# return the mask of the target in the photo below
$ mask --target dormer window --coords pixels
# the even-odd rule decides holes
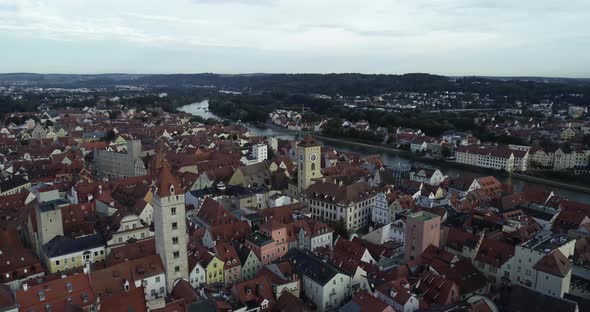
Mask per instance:
[[[175,194],[175,190],[173,185],[171,185],[169,191],[170,189],[170,194],[173,195]]]

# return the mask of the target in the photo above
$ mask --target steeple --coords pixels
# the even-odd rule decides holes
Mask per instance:
[[[155,149],[155,153],[154,157],[152,161],[152,168],[153,172],[156,172],[161,169],[164,161],[165,161],[166,153],[165,146],[162,142],[158,142]]]
[[[182,194],[182,189],[180,185],[176,179],[172,174],[169,166],[167,161],[164,159],[162,162],[162,166],[160,170],[159,177],[156,184],[157,189],[156,193],[160,198],[169,196],[177,194]]]

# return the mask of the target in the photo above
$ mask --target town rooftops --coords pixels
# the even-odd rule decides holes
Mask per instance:
[[[135,288],[135,282],[140,281],[146,278],[164,274],[164,268],[161,260],[158,255],[151,255],[145,257],[133,260],[122,262],[116,265],[108,267],[102,270],[94,271],[90,274],[93,288],[98,295],[107,295],[125,292],[125,283],[128,282],[130,289]]]
[[[377,191],[368,184],[364,182],[360,182],[349,185],[341,185],[328,182],[318,181],[310,186],[304,193],[308,198],[336,203],[341,203],[346,205],[363,201],[373,197],[377,194]]]
[[[95,304],[97,300],[97,296],[93,289],[88,275],[79,273],[67,277],[54,280],[36,285],[28,286],[23,289],[16,292],[16,300],[19,306],[20,311],[67,311],[71,308],[76,306],[81,307],[89,307]]]
[[[74,238],[58,235],[52,239],[44,245],[43,244],[43,249],[49,258],[66,255],[86,250],[102,247],[104,247],[105,243],[105,239],[99,234],[93,234],[77,238]]]

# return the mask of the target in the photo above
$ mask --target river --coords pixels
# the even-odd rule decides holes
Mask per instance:
[[[435,165],[422,161],[414,161],[406,158],[393,151],[382,150],[377,147],[372,147],[362,146],[341,142],[325,141],[321,139],[316,139],[320,144],[334,148],[340,152],[352,152],[364,156],[375,154],[379,154],[383,160],[385,164],[389,165],[414,163],[419,166],[423,166],[433,168],[438,167],[447,175],[451,177],[456,177],[460,175],[481,176],[484,174],[454,167],[450,164],[446,165]],[[570,190],[538,183],[525,181],[511,176],[497,176],[498,179],[504,183],[512,184],[520,191],[525,184],[538,185],[543,185],[546,189],[554,191],[556,195],[562,196],[570,199],[587,203],[590,202],[590,194]],[[203,101],[194,103],[180,107],[179,110],[185,112],[205,118],[212,118],[220,120],[221,118],[208,111],[209,104],[207,99]],[[269,128],[263,129],[249,125],[245,125],[250,131],[260,136],[274,136],[281,139],[288,140],[294,139],[295,135],[291,132]]]

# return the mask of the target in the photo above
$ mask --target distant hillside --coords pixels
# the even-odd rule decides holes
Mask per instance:
[[[0,74],[0,85],[12,84],[31,85],[40,87],[87,88],[99,87],[110,88],[119,85],[126,85],[168,89],[194,87],[214,87],[218,89],[237,91],[244,91],[249,93],[274,92],[296,94],[318,94],[354,96],[374,95],[398,91],[424,92],[445,91],[458,91],[510,96],[522,98],[537,98],[544,95],[575,93],[590,94],[590,79],[519,77],[448,77],[436,75],[416,73],[400,75],[330,74],[257,74],[225,75],[208,73],[196,74],[168,74],[164,75],[132,74],[107,74],[85,75],[57,74],[13,73],[9,74]]]

